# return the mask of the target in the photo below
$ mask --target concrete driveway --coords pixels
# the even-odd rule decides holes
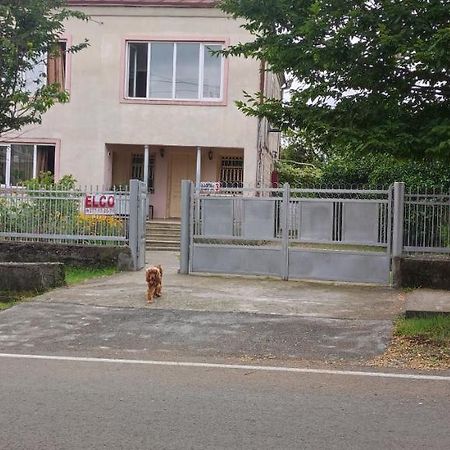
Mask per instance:
[[[35,298],[40,302],[74,303],[85,305],[120,307],[221,312],[248,312],[252,313],[345,319],[376,320],[390,320],[404,311],[405,293],[387,287],[369,286],[329,283],[314,283],[295,281],[283,281],[261,277],[211,276],[186,276],[177,273],[179,265],[178,252],[152,252],[147,254],[147,264],[161,264],[164,270],[163,285],[163,295],[151,305],[146,304],[146,286],[143,272],[126,272],[69,287],[57,289]]]
[[[70,287],[57,289],[35,298],[32,302],[20,304],[0,314],[0,352],[124,358],[191,360],[253,360],[305,361],[359,364],[383,352],[392,334],[392,319],[404,310],[404,294],[385,287],[379,287],[284,281],[265,278],[206,276],[186,276],[178,274],[178,253],[153,252],[148,255],[148,264],[160,264],[164,267],[163,296],[147,307],[144,272],[117,274]]]

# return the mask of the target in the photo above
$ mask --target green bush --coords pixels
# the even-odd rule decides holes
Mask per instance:
[[[354,185],[372,187],[387,186],[396,181],[405,182],[406,186],[428,188],[441,187],[450,188],[450,172],[444,163],[437,161],[417,161],[409,159],[397,159],[392,156],[381,154],[371,154],[359,157],[351,153],[333,157],[321,167],[322,171],[321,182],[325,185],[340,185],[347,186]]]
[[[295,167],[288,163],[283,162],[283,160],[279,160],[276,166],[276,169],[279,175],[279,181],[280,185],[285,183],[289,183],[292,188],[299,188],[319,184],[321,180],[322,174],[321,170],[315,167],[310,166],[306,166]]]

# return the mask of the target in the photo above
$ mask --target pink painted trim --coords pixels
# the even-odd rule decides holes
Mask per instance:
[[[39,145],[40,144],[44,145],[46,144],[50,145],[54,145],[55,147],[54,177],[56,181],[60,179],[60,167],[61,145],[61,139],[33,138],[13,138],[7,139],[1,139],[0,143],[13,144],[17,143],[22,144],[28,144],[32,145],[35,144]]]
[[[67,3],[70,6],[152,6],[171,7],[212,8],[216,6],[218,0],[68,0]]]
[[[176,99],[178,100],[162,99],[151,99],[127,98],[123,98],[119,101],[124,104],[142,104],[165,105],[169,105],[200,106],[225,106],[227,105],[226,101],[216,101],[194,100],[184,100]]]
[[[223,99],[216,101],[212,100],[208,100],[152,99],[141,99],[129,98],[125,96],[126,88],[126,80],[125,76],[127,71],[126,50],[128,42],[195,42],[202,43],[207,42],[213,44],[221,44],[225,47],[229,47],[230,39],[223,37],[211,36],[181,35],[126,35],[122,40],[120,55],[120,75],[119,102],[126,104],[142,104],[165,105],[205,106],[226,106],[228,102],[229,61],[228,58],[224,58],[223,65],[223,84],[222,91]]]

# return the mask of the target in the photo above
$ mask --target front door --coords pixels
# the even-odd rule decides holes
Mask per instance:
[[[196,154],[176,154],[172,155],[171,166],[170,198],[169,207],[169,217],[178,218],[181,216],[181,180],[195,180],[196,168]]]

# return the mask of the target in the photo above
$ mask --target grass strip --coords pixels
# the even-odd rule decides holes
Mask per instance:
[[[117,272],[117,269],[113,267],[104,267],[100,268],[92,267],[80,267],[68,266],[65,268],[66,278],[66,283],[69,285],[77,284],[90,279],[95,278],[112,275]]]
[[[395,335],[410,338],[415,338],[428,339],[438,344],[450,344],[450,315],[445,315],[441,314],[439,315],[423,317],[401,318],[396,321],[395,328]]]

